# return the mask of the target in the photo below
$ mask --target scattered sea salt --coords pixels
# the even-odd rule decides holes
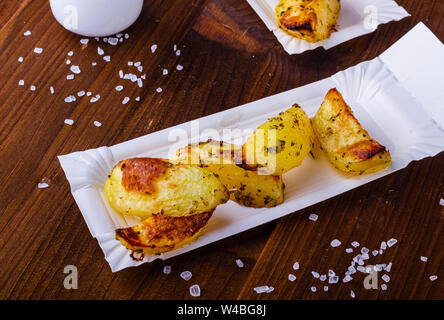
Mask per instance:
[[[50,93],[53,94],[54,94],[55,90],[54,92],[54,87],[52,86],[50,86]]]
[[[360,246],[359,242],[355,241],[354,240],[351,244],[352,246],[356,248],[356,247]]]
[[[390,281],[390,277],[386,274],[385,274],[381,277],[385,282],[389,282]]]
[[[90,39],[81,39],[80,42],[82,44],[88,44],[89,40]]]
[[[337,276],[330,276],[328,282],[329,284],[333,284],[338,283],[339,279],[339,277]]]
[[[69,80],[75,79],[73,78],[76,77],[72,74],[68,74],[70,75],[67,75],[66,79]]]
[[[66,60],[66,65],[70,65],[71,64],[71,60],[69,59]]]
[[[104,50],[102,48],[98,47],[97,50],[97,51],[99,55],[103,55],[104,54]]]
[[[124,36],[126,40],[127,39],[129,38],[129,34],[127,33],[126,32]]]
[[[183,66],[181,65],[177,65],[176,69],[179,71],[183,70]]]
[[[96,66],[98,64],[96,62],[92,62],[91,64],[92,66]]]
[[[69,56],[73,56],[73,51],[70,51],[66,54]]]
[[[120,38],[124,35],[121,33],[119,33],[115,35],[117,38]]]
[[[195,284],[193,285],[189,288],[190,294],[191,296],[195,297],[199,297],[201,295],[201,291],[199,285]]]
[[[385,269],[388,273],[389,272],[391,271],[392,263],[391,261],[386,267]]]
[[[119,76],[120,78],[124,78],[124,74],[122,70],[119,70]]]
[[[350,275],[346,275],[343,279],[343,282],[346,283],[352,280],[353,279]]]
[[[98,96],[94,97],[93,96],[90,100],[91,103],[94,103],[98,101],[100,99],[96,97]]]
[[[80,91],[76,94],[80,97],[81,97],[85,95],[86,94],[85,91],[81,90],[83,91]]]
[[[115,90],[120,91],[122,91],[124,87],[121,85],[119,85],[115,87]]]
[[[154,43],[151,47],[151,52],[154,53],[157,49],[157,45],[155,44]]]
[[[397,243],[397,240],[393,238],[387,241],[388,248],[389,247],[391,247]]]
[[[316,292],[317,288],[314,286],[312,286],[311,289],[312,292]]]
[[[258,286],[260,287],[255,287],[254,290],[255,292],[260,294],[261,293],[269,293],[273,291],[274,289],[273,287],[265,286]]]
[[[48,184],[43,182],[44,183],[38,183],[38,188],[40,189],[47,188],[50,186]]]
[[[314,278],[319,278],[320,275],[318,275],[320,274],[314,271],[313,271],[311,272]]]
[[[320,275],[319,280],[321,281],[325,281],[327,278],[328,277],[324,274],[322,275]]]
[[[168,70],[164,68],[162,72],[163,75],[168,75]]]
[[[143,68],[144,67],[140,66],[137,68],[139,72],[143,72]]]
[[[378,255],[378,250],[373,250],[372,253],[373,257],[374,256]]]
[[[123,105],[124,103],[124,105],[128,103],[130,100],[130,98],[129,97],[125,97],[122,102]]]
[[[93,94],[91,92],[87,92],[87,96],[91,96]]]
[[[118,38],[114,38],[112,37],[108,39],[108,43],[114,46],[118,44],[119,40]]]
[[[300,266],[298,262],[295,262],[293,265],[293,269],[295,270],[299,270]]]
[[[159,93],[161,93],[163,91],[162,88],[160,88],[160,87],[155,90]]]
[[[70,103],[74,101],[72,96],[69,96],[65,98],[64,101],[68,103]]]
[[[110,56],[104,56],[103,58],[106,62],[110,62],[111,58]]]
[[[65,119],[64,122],[66,124],[72,126],[74,122],[72,119]]]
[[[288,280],[292,282],[294,282],[296,280],[296,276],[293,274],[289,274],[288,276]]]
[[[382,241],[381,244],[380,249],[385,250],[387,247],[387,243],[384,241]]]
[[[313,221],[317,221],[318,217],[318,215],[316,214],[310,214],[309,219],[309,220]]]
[[[70,69],[74,74],[78,74],[82,72],[81,71],[79,67],[80,66],[72,65],[70,68]]]
[[[324,286],[323,288],[325,292],[327,292],[329,288],[327,287],[329,286]]]
[[[181,54],[181,50],[177,50],[176,53],[177,56],[180,56]]]
[[[364,254],[368,254],[369,253],[369,249],[365,247],[362,247],[361,249],[361,253]]]
[[[137,79],[138,86],[141,88],[143,87],[143,83],[142,79],[138,78],[140,79]]]
[[[141,62],[139,61],[133,64],[135,65],[133,66],[137,67],[141,66]]]
[[[177,50],[177,46],[178,45],[174,44],[173,49],[173,51],[176,51]]]
[[[420,259],[421,261],[426,262],[427,262],[428,258],[424,256],[421,256]]]
[[[440,203],[441,206],[444,206],[444,199],[442,198],[441,198],[439,203]]]
[[[193,274],[189,271],[185,271],[181,273],[180,276],[182,278],[187,281],[191,279],[192,275]]]
[[[334,271],[330,269],[328,271],[328,276],[331,277],[335,276],[336,275]]]
[[[25,83],[24,80],[19,80],[18,85],[20,86],[24,86]]]
[[[381,289],[384,291],[388,290],[387,289],[387,285],[385,284],[381,284]]]
[[[240,259],[236,259],[235,261],[237,266],[240,268],[243,268],[244,266],[244,264],[242,260]]]
[[[170,274],[171,272],[171,266],[164,266],[163,271],[164,274]]]
[[[331,243],[330,245],[333,247],[337,247],[341,245],[341,243],[338,239],[334,239]]]
[[[438,276],[434,275],[433,275],[428,278],[432,281],[436,281],[434,280],[438,279]]]
[[[37,88],[33,85],[31,85],[30,88],[31,91],[35,91],[36,89]]]
[[[133,66],[134,63],[132,61],[128,61],[127,65],[128,63],[128,66]]]
[[[129,74],[130,79],[132,82],[136,82],[138,79],[136,75],[134,74]]]
[[[23,57],[19,57],[18,60],[18,62],[22,63],[24,60],[24,58]]]
[[[43,50],[42,48],[35,48],[34,51],[34,53],[39,54],[40,54],[44,51]]]
[[[103,124],[98,121],[94,121],[93,124],[97,127],[103,126],[101,125]]]
[[[140,101],[140,97],[139,96],[135,98],[135,101]]]
[[[353,249],[351,248],[346,248],[345,251],[347,253],[352,253],[353,251]]]
[[[24,36],[28,36],[32,34],[30,30],[26,30],[28,31],[24,32]]]

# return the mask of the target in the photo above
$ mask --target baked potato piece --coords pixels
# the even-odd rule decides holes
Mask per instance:
[[[192,242],[197,238],[212,215],[213,211],[182,217],[173,217],[154,215],[134,226],[128,228],[116,229],[116,239],[120,241],[125,247],[131,250],[145,254],[158,254],[178,248]]]
[[[282,203],[284,199],[284,185],[281,176],[263,175],[259,175],[255,172],[242,168],[242,147],[219,141],[211,140],[197,144],[192,144],[178,150],[176,160],[185,163],[191,163],[197,159],[198,163],[202,164],[209,170],[218,175],[220,180],[228,188],[232,200],[244,206],[257,208],[266,207],[273,207]]]
[[[276,7],[277,22],[282,30],[291,35],[309,42],[316,42],[327,39],[335,29],[335,25],[340,13],[341,7],[340,0],[281,0]]]
[[[175,164],[163,159],[149,158],[134,158],[121,161],[114,167],[107,180],[104,187],[105,197],[112,208],[121,214],[134,215],[144,218],[157,214],[174,217],[186,216],[211,211],[218,205],[226,202],[229,198],[228,191],[215,174],[208,170],[195,165]]]
[[[315,137],[310,120],[301,107],[296,104],[289,109],[270,119],[255,130],[243,146],[244,166],[251,170],[257,170],[259,174],[276,175],[280,175],[300,165],[305,157],[309,154],[313,147],[315,142]]]
[[[370,137],[368,133],[354,116],[352,111],[345,101],[340,93],[335,89],[331,89],[327,94],[321,106],[312,121],[313,128],[320,142],[322,148],[331,163],[338,169],[347,173],[359,175],[371,173],[379,171],[387,167],[391,164],[391,157],[389,152],[386,148]]]

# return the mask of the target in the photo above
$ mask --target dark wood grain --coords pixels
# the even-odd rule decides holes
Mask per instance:
[[[444,37],[444,2],[437,0],[399,0],[412,16],[401,21],[380,26],[376,32],[349,41],[327,51],[320,49],[289,57],[246,2],[234,0],[146,1],[141,17],[128,31],[130,38],[116,47],[101,43],[101,47],[113,58],[108,64],[97,56],[95,39],[85,46],[79,44],[80,37],[66,31],[52,18],[47,0],[21,1],[3,0],[0,4],[0,157],[0,298],[7,299],[173,299],[190,298],[188,291],[189,284],[178,277],[181,271],[190,270],[202,289],[202,299],[323,299],[350,298],[351,288],[359,299],[444,299],[444,211],[438,200],[443,197],[444,154],[410,164],[406,169],[271,223],[167,261],[159,261],[115,273],[111,272],[96,241],[91,235],[70,193],[69,186],[56,158],[60,154],[114,144],[325,78],[341,70],[377,56],[421,20],[443,41]],[[394,262],[387,291],[363,289],[361,274],[347,284],[329,285],[329,292],[323,292],[321,282],[311,277],[311,271],[326,273],[330,268],[343,275],[352,258],[344,250],[354,239],[372,250],[393,236],[399,243],[371,261],[377,263]],[[113,89],[119,82],[117,72],[129,61],[142,61],[148,77],[143,88],[125,83],[125,90],[119,93]],[[63,286],[63,267],[71,264],[79,267],[79,290],[66,290]],[[101,94],[101,99],[92,105],[86,98],[67,105],[64,98],[81,90]],[[65,61],[69,50],[75,51],[71,60],[84,70],[74,80],[66,81],[68,70]],[[258,296],[252,289],[260,285],[274,286],[275,292]],[[140,102],[120,103],[125,96],[142,98]],[[329,244],[335,237],[343,242],[340,248],[332,248]],[[49,189],[37,189],[37,183],[43,180],[50,182]],[[172,275],[162,274],[162,265],[172,265]],[[247,266],[240,270],[235,263],[235,258],[241,258]],[[43,55],[32,54],[33,47],[44,47]],[[307,220],[310,213],[319,214],[318,222]],[[287,277],[291,271],[297,276],[296,282],[288,282]],[[183,52],[177,57],[172,49],[176,43]],[[65,118],[76,120],[72,127],[63,124]],[[300,261],[301,269],[293,272],[292,263]],[[171,71],[168,76],[161,76],[163,66]],[[104,124],[99,129],[92,124],[95,119]],[[23,31],[32,30],[32,36],[23,38]],[[421,255],[429,257],[427,264],[418,260]],[[433,283],[427,278],[433,274],[440,275]],[[158,44],[158,50],[152,55],[151,44]],[[183,72],[173,69],[179,63],[184,66]],[[25,80],[24,88],[16,85],[21,78]],[[28,89],[32,83],[38,88],[34,93]],[[49,86],[54,86],[56,94],[50,95]],[[310,292],[310,286],[317,286],[317,293]],[[16,61],[20,55],[26,60],[20,64]],[[158,87],[164,88],[162,94],[156,93]]]

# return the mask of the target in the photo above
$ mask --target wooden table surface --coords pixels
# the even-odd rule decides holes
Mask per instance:
[[[80,212],[71,195],[69,185],[56,157],[61,154],[117,143],[265,97],[328,77],[339,71],[379,55],[421,20],[444,41],[444,2],[440,0],[398,0],[412,16],[401,21],[380,26],[376,32],[349,41],[327,51],[320,49],[289,57],[245,0],[236,0],[146,0],[141,17],[128,31],[131,37],[115,47],[101,42],[101,46],[112,59],[108,64],[98,57],[96,40],[91,39],[88,45],[79,44],[81,37],[64,30],[53,18],[47,0],[2,0],[0,4],[0,243],[0,299],[188,299],[190,283],[179,278],[180,271],[191,270],[194,282],[200,285],[203,299],[351,299],[350,290],[354,291],[357,299],[444,299],[444,208],[438,202],[444,195],[444,153],[411,164],[403,170],[270,223],[178,257],[112,273],[96,240],[92,238]],[[393,263],[387,290],[366,290],[363,286],[364,274],[358,272],[352,281],[329,286],[328,292],[323,291],[324,282],[311,276],[312,270],[324,274],[330,269],[343,276],[353,256],[343,251],[354,240],[372,250],[391,237],[399,241],[382,255],[370,259],[372,263]],[[143,88],[128,84],[122,93],[116,91],[119,69],[129,72],[126,61],[141,61],[147,74]],[[79,289],[65,290],[63,267],[74,264],[79,270]],[[81,90],[101,95],[100,100],[93,104],[83,97],[72,103],[64,103],[64,98]],[[84,70],[73,80],[67,82],[68,67],[65,63],[69,50],[75,51],[70,60]],[[252,288],[262,285],[274,286],[275,290],[268,294],[256,294]],[[343,242],[341,248],[332,248],[329,243],[336,238]],[[39,189],[36,185],[44,180],[50,184],[48,189]],[[172,265],[172,274],[161,273],[164,265]],[[316,223],[307,219],[312,212],[320,216]],[[125,95],[133,98],[126,106],[120,103]],[[246,266],[239,269],[234,262],[239,257]],[[63,123],[66,117],[75,120],[73,127]],[[298,276],[294,283],[287,280],[289,272]],[[173,51],[174,43],[182,51],[179,57]],[[292,271],[294,261],[300,262],[300,270]],[[32,53],[36,46],[45,51],[39,55]],[[154,55],[150,49],[152,43],[159,45]],[[183,71],[174,70],[177,63],[185,66]],[[161,74],[164,67],[171,71],[166,77]],[[439,275],[436,281],[429,281],[429,275]],[[25,86],[17,86],[19,79],[25,79]],[[33,31],[31,37],[22,35],[27,30]],[[102,122],[102,127],[93,126],[95,120]],[[429,257],[427,262],[420,261],[420,256]],[[25,57],[22,64],[16,60],[21,56]],[[50,93],[49,86],[54,86],[55,94]],[[30,85],[36,85],[36,91],[30,91]],[[311,292],[311,286],[317,286],[317,292]],[[136,96],[141,96],[140,102],[133,101]],[[156,93],[159,86],[164,92]]]

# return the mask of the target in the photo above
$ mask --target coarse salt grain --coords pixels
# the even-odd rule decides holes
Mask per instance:
[[[80,43],[83,44],[88,44],[89,40],[90,39],[80,39]]]
[[[352,246],[356,248],[357,247],[360,245],[359,242],[355,241],[354,240],[351,244]]]
[[[242,260],[240,259],[236,259],[235,261],[237,266],[240,268],[243,268],[244,266],[244,264]]]
[[[385,268],[386,271],[389,272],[391,271],[392,263],[391,261]]]
[[[39,54],[40,54],[44,51],[43,50],[42,48],[37,48],[37,46],[34,50],[34,53]]]
[[[374,256],[378,255],[378,250],[373,250],[372,253],[373,257]]]
[[[159,93],[161,93],[163,91],[162,88],[160,88],[160,87],[155,90]]]
[[[137,67],[137,68],[139,72],[143,72],[143,68],[144,67],[141,66]]]
[[[258,286],[260,287],[255,287],[254,290],[255,292],[260,294],[261,293],[269,293],[273,291],[274,289],[273,287],[265,286]]]
[[[314,271],[312,271],[311,274],[312,274],[314,278],[319,278],[320,275],[318,275],[320,274]]]
[[[28,36],[32,34],[30,30],[26,30],[28,31],[24,32],[24,36]]]
[[[328,277],[324,274],[322,275],[320,275],[319,280],[321,281],[325,281],[327,278]]]
[[[73,51],[70,51],[66,54],[69,56],[73,56]]]
[[[192,273],[189,271],[185,271],[181,273],[180,276],[182,278],[187,281],[191,279],[192,277]]]
[[[177,46],[178,45],[174,44],[173,49],[173,51],[176,51],[177,50]]]
[[[105,56],[103,57],[104,61],[109,62],[110,62],[111,58],[110,56]]]
[[[20,86],[24,86],[25,83],[24,80],[19,80],[18,85]]]
[[[141,64],[141,62],[139,61],[135,63],[134,64],[135,67],[139,67]]]
[[[365,247],[362,247],[361,249],[361,253],[364,254],[368,254],[369,253],[369,249]]]
[[[74,74],[78,74],[82,72],[81,71],[79,67],[80,66],[72,65],[70,68],[70,69]]]
[[[129,74],[130,79],[132,82],[136,82],[138,79],[136,75],[134,74]]]
[[[30,88],[31,91],[35,91],[36,89],[37,88],[33,85],[31,85]]]
[[[387,289],[387,285],[385,284],[381,284],[381,289],[384,291],[388,290]]]
[[[128,66],[133,66],[134,63],[132,61],[128,61],[127,65],[128,63]]]
[[[140,101],[140,97],[139,96],[135,98],[135,101]]]
[[[101,127],[102,125],[103,124],[98,121],[94,121],[93,124],[97,127]]]
[[[339,279],[339,277],[337,276],[330,276],[328,282],[329,284],[333,284],[338,283]]]
[[[309,219],[309,220],[313,221],[317,221],[318,217],[318,215],[316,214],[310,214]]]
[[[38,188],[41,189],[48,188],[49,187],[48,183],[47,183],[41,182],[43,183],[38,183]]]
[[[115,90],[118,91],[122,91],[124,87],[121,85],[119,85],[115,87]]]
[[[441,198],[439,203],[440,203],[441,206],[444,206],[444,199],[442,198]]]
[[[108,39],[108,43],[114,46],[118,44],[119,40],[118,38],[114,38],[112,37]]]
[[[380,248],[381,250],[385,250],[387,248],[387,244],[384,240],[383,242],[382,240]]]
[[[390,281],[390,277],[386,274],[385,274],[381,277],[385,282],[389,282]]]
[[[181,54],[181,50],[177,50],[176,53],[177,56],[180,56]]]
[[[350,296],[353,298],[355,298],[356,297],[354,292],[352,289],[350,292]]]
[[[181,65],[177,65],[176,69],[179,71],[183,70],[183,66]]]
[[[292,282],[294,282],[296,280],[296,276],[293,274],[289,274],[288,276],[288,280]]]
[[[433,275],[428,278],[432,281],[436,281],[434,280],[438,279],[438,276],[434,275]]]
[[[345,251],[347,253],[352,253],[353,251],[353,249],[351,248],[346,248]]]
[[[130,98],[129,97],[125,97],[122,102],[123,105],[124,103],[124,105],[128,103],[130,100]]]
[[[71,60],[69,59],[66,60],[66,65],[70,65],[71,64]]]
[[[333,247],[337,247],[341,245],[341,242],[337,239],[335,239],[329,244]]]
[[[124,78],[124,74],[122,70],[119,70],[119,76],[120,78]]]
[[[346,275],[343,279],[343,282],[346,283],[352,280],[353,279],[350,275]]]
[[[164,266],[163,271],[164,274],[170,274],[171,272],[171,266]]]
[[[91,92],[87,92],[87,96],[91,96],[93,94]]]
[[[426,262],[427,262],[428,258],[424,256],[421,256],[420,259],[421,261]]]
[[[164,75],[168,75],[168,70],[164,68],[162,71],[163,76]]]
[[[96,62],[92,62],[91,64],[92,66],[96,66],[98,64]]]
[[[50,93],[53,94],[54,94],[55,90],[54,92],[54,87],[52,86],[50,86]]]
[[[138,78],[140,79],[137,79],[138,86],[141,88],[143,87],[143,83],[142,79]]]
[[[195,284],[193,285],[189,288],[190,294],[191,296],[195,297],[199,297],[201,295],[201,291],[199,285]]]
[[[391,247],[397,243],[397,240],[393,238],[391,238],[391,239],[387,241],[388,248],[389,247]]]
[[[102,48],[98,47],[97,50],[97,51],[99,55],[103,55],[104,54],[104,50]]]
[[[22,63],[24,60],[24,58],[23,57],[19,57],[18,60],[18,62]]]
[[[76,77],[72,74],[68,74],[70,75],[67,75],[66,79],[69,80],[75,79],[73,78]]]
[[[334,271],[330,269],[328,271],[328,276],[331,277],[335,276],[336,275]]]
[[[86,94],[85,91],[81,90],[83,91],[80,91],[76,94],[80,97],[81,97],[85,95]]]
[[[98,101],[99,99],[96,97],[92,97],[90,100],[91,103],[94,103]]]
[[[298,262],[295,262],[293,265],[293,269],[295,270],[299,270],[300,266]]]
[[[314,286],[312,286],[311,289],[312,292],[316,292],[317,288]]]
[[[127,33],[125,33],[124,38],[127,39],[129,38],[129,34]]]
[[[324,286],[323,289],[326,293],[327,292],[329,288],[328,286]]]
[[[66,124],[72,126],[74,122],[72,119],[65,119],[64,122]]]
[[[151,52],[154,53],[157,49],[157,45],[155,44],[154,43],[151,47]]]

